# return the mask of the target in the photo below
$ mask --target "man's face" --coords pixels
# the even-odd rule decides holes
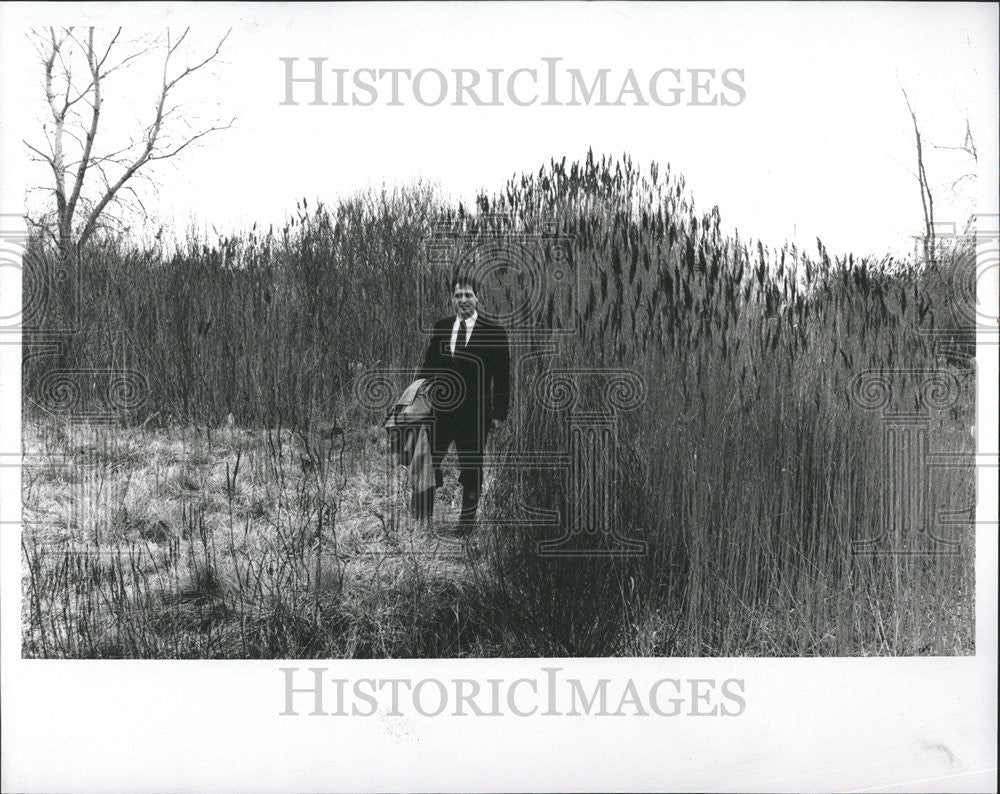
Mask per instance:
[[[477,297],[471,285],[457,283],[453,291],[452,300],[454,309],[457,315],[463,319],[467,319],[472,316],[477,307],[478,301]]]

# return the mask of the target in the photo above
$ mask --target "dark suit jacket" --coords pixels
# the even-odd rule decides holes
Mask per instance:
[[[509,348],[507,335],[503,327],[478,316],[467,345],[463,348],[463,334],[459,331],[454,356],[450,349],[450,339],[455,315],[436,321],[418,377],[432,377],[442,375],[439,394],[445,394],[445,398],[435,400],[435,412],[438,419],[466,423],[476,423],[488,431],[491,419],[503,420],[507,417],[509,405]],[[447,394],[455,384],[460,384],[462,398],[448,401]]]

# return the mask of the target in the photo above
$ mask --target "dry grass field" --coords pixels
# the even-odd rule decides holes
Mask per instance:
[[[485,540],[453,538],[418,524],[408,517],[403,499],[392,505],[387,476],[406,477],[385,465],[386,439],[374,429],[350,440],[345,459],[305,450],[302,440],[287,432],[254,432],[226,426],[217,430],[79,428],[73,439],[57,424],[27,426],[24,449],[34,463],[24,470],[25,519],[34,530],[26,535],[27,593],[25,616],[27,652],[119,657],[394,656],[428,653],[439,656],[489,653],[488,638],[467,637],[460,595],[482,572]],[[453,474],[440,503],[456,512]],[[324,454],[339,443],[326,441]]]
[[[34,657],[220,658],[687,655],[897,655],[974,653],[973,441],[975,376],[965,318],[970,249],[957,244],[925,264],[797,251],[722,236],[718,210],[699,214],[679,175],[591,157],[583,163],[554,163],[480,199],[475,210],[447,206],[427,187],[361,196],[330,208],[301,205],[287,227],[189,244],[172,252],[115,239],[93,245],[81,258],[79,303],[53,308],[54,328],[71,312],[82,327],[52,355],[24,357],[23,654]],[[448,275],[427,254],[436,244],[453,263],[467,249],[487,246],[508,263],[485,279],[483,304],[499,315],[533,296],[511,322],[516,378],[510,428],[491,440],[480,526],[468,539],[414,524],[407,514],[403,473],[387,465],[382,406],[356,398],[364,372],[390,373],[389,398],[405,385],[426,343],[418,322],[447,310],[441,285]],[[518,454],[565,455],[574,407],[553,400],[561,388],[589,411],[601,400],[617,400],[614,443],[592,462],[609,480],[615,518],[626,536],[646,544],[642,555],[539,556],[537,544],[565,530],[576,494],[562,471],[517,469]],[[142,384],[98,423],[85,418],[102,376],[140,372]],[[453,469],[441,500],[446,520],[457,511]],[[922,480],[927,454],[951,456]],[[43,267],[48,253],[37,240],[30,254]],[[598,533],[588,540],[599,553],[609,540]]]

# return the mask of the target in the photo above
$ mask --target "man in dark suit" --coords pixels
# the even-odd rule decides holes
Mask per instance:
[[[438,378],[432,432],[432,457],[437,488],[443,484],[441,462],[453,442],[458,453],[460,470],[459,481],[463,487],[460,528],[469,531],[475,520],[482,484],[483,451],[489,431],[506,421],[509,405],[509,347],[505,328],[478,315],[478,289],[473,277],[459,275],[451,280],[453,315],[436,321],[418,377]],[[433,511],[434,489],[430,489],[416,508],[419,516],[429,518]]]

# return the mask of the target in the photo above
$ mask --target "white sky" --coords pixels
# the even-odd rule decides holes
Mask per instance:
[[[437,183],[448,196],[470,200],[478,188],[498,188],[515,172],[536,170],[550,158],[582,159],[590,146],[598,153],[629,152],[638,164],[656,160],[684,174],[700,210],[718,203],[725,226],[772,244],[795,238],[811,251],[818,235],[831,250],[861,253],[908,252],[922,222],[912,128],[899,85],[907,87],[927,142],[959,145],[969,116],[985,172],[997,134],[997,8],[987,4],[789,4],[717,5],[594,4],[512,5],[354,5],[144,6],[139,9],[100,5],[60,10],[57,18],[146,28],[195,26],[195,56],[230,24],[234,29],[214,76],[192,85],[202,111],[239,116],[235,125],[155,174],[159,195],[146,202],[156,217],[182,229],[192,219],[222,231],[282,220],[299,198],[332,200],[370,185],[405,183],[420,178]],[[353,107],[279,106],[284,91],[282,57],[327,57],[329,68],[538,68],[545,56],[561,56],[565,67],[612,70],[611,84],[630,67],[645,75],[661,68],[743,68],[746,100],[736,107],[511,107]],[[976,184],[966,181],[956,197],[948,184],[970,166],[958,155],[928,150],[925,163],[936,190],[937,220],[963,223],[974,208]],[[110,125],[148,116],[151,74],[137,69],[107,84],[106,113]],[[20,64],[23,137],[37,129],[38,69],[30,59]],[[5,51],[13,58],[18,23],[51,21],[53,13],[20,6],[2,9]],[[25,181],[45,180],[44,173],[27,170]]]

